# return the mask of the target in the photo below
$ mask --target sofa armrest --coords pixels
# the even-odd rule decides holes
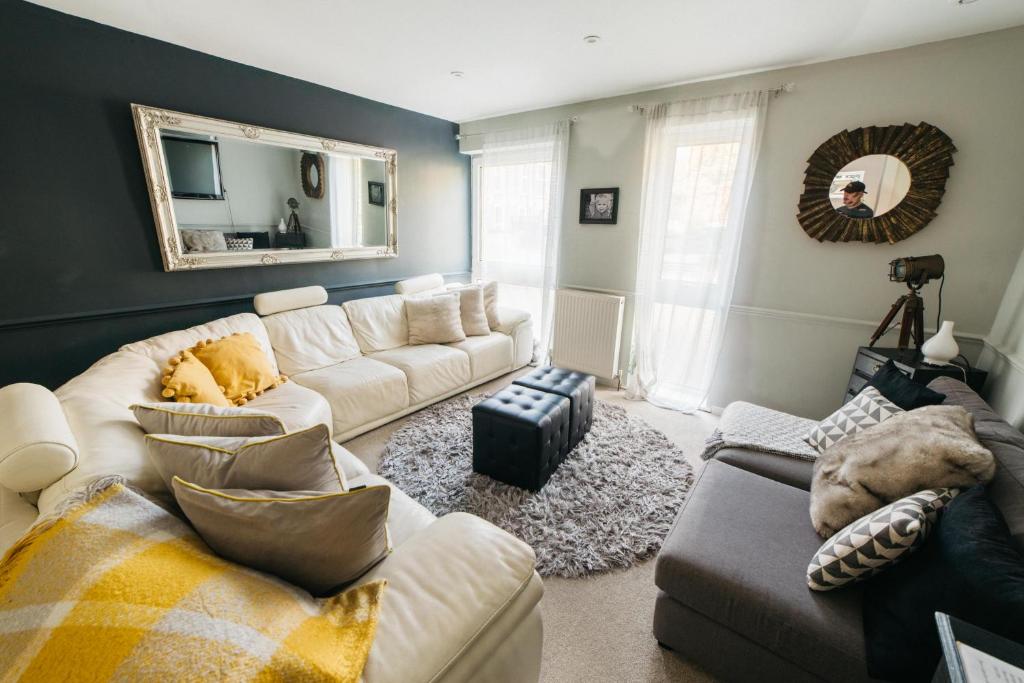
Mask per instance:
[[[517,327],[531,320],[531,316],[528,312],[517,309],[498,306],[498,315],[500,324],[496,331],[511,335]]]
[[[34,524],[38,517],[38,511],[35,506],[11,490],[0,487],[0,557]]]
[[[439,519],[397,547],[389,557],[360,579],[361,583],[383,578],[388,580],[374,644],[364,674],[365,681],[430,681],[451,667],[480,635],[510,609],[521,610],[525,618],[539,600],[542,590],[534,572],[535,555],[528,545],[488,522],[467,513],[453,513]]]

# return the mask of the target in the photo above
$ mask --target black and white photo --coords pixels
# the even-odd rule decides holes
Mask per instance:
[[[619,187],[614,188],[601,188],[581,189],[579,220],[580,224],[617,224],[617,218]]]

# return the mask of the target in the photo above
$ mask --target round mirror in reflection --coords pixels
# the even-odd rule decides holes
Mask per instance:
[[[862,156],[843,167],[834,177],[829,192],[829,200],[836,211],[851,218],[864,219],[880,216],[895,208],[907,194],[911,181],[911,174],[906,165],[894,156],[881,154]]]

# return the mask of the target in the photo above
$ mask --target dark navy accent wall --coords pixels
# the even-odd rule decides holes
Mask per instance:
[[[312,284],[328,287],[333,301],[390,292],[394,280],[430,272],[465,275],[470,263],[469,161],[457,151],[456,124],[94,23],[23,2],[0,0],[0,271],[0,386],[15,381],[34,381],[55,386],[123,343],[251,308],[250,296],[258,292]],[[130,110],[131,102],[398,150],[398,259],[164,273]]]

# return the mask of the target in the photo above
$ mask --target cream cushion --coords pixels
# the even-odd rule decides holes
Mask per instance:
[[[208,488],[252,488],[282,490],[308,490],[330,492],[346,490],[344,477],[334,457],[327,425],[316,425],[305,430],[283,435],[258,437],[213,437],[148,434],[144,440],[151,459],[170,489],[174,476]]]
[[[203,539],[217,554],[243,565],[276,575],[307,590],[314,595],[323,595],[357,579],[391,551],[386,526],[390,489],[386,486],[376,486],[348,492],[286,491],[233,489],[211,490],[174,477],[173,484],[175,498],[185,514]]]
[[[405,373],[397,368],[370,358],[358,357],[346,362],[290,376],[291,381],[309,388],[325,396],[330,403],[335,434],[340,435],[361,425],[369,423],[405,409],[409,404],[408,387]]]
[[[361,351],[365,354],[396,348],[408,344],[408,328],[404,306],[404,298],[400,295],[382,296],[344,302],[342,306],[347,315],[352,329]]]
[[[472,380],[477,380],[504,371],[511,371],[513,364],[513,342],[510,336],[498,333],[492,333],[486,336],[468,337],[463,341],[448,345],[463,352],[469,356]]]
[[[204,403],[189,403],[163,402],[134,404],[130,407],[138,422],[147,433],[173,434],[187,436],[270,436],[283,434],[287,431],[282,420],[273,413],[237,407],[222,407]]]
[[[458,294],[462,327],[466,336],[472,336],[489,335],[491,331],[485,310],[483,288],[479,286],[467,286],[453,291]]]
[[[247,408],[273,413],[283,421],[288,431],[296,431],[317,424],[333,425],[330,405],[324,396],[308,388],[289,381],[270,391],[266,392],[246,404]]]
[[[329,366],[360,356],[360,350],[345,313],[339,305],[323,305],[282,312],[262,318],[281,372],[289,376]]]
[[[17,492],[37,491],[52,484],[74,469],[78,462],[78,444],[57,397],[44,386],[19,382],[0,389],[0,485]]]
[[[396,367],[406,375],[409,390],[409,404],[415,405],[462,386],[470,381],[471,375],[469,356],[464,352],[444,346],[432,345],[406,346],[372,354],[370,358]]]
[[[254,307],[257,313],[262,316],[267,316],[280,312],[325,304],[328,299],[328,294],[322,286],[306,286],[308,287],[295,288],[262,293],[255,296],[253,300]]]
[[[422,298],[411,297],[406,299],[405,306],[409,332],[408,344],[412,345],[431,344],[441,344],[464,340],[466,336],[462,328],[459,295],[452,293],[448,293]]]
[[[441,275],[435,273],[411,278],[397,282],[395,286],[396,293],[402,295],[410,295],[415,294],[430,293],[444,290],[444,280]]]
[[[249,333],[255,338],[267,356],[275,375],[279,373],[273,350],[265,328],[259,317],[251,313],[243,313],[211,321],[207,323],[183,330],[174,331],[122,346],[120,350],[132,352],[146,356],[163,366],[172,358],[183,350],[193,347],[200,341],[211,339],[219,339],[237,333]]]
[[[460,290],[467,287],[480,287],[483,292],[485,313],[491,330],[498,330],[501,326],[502,321],[498,304],[498,283],[494,281],[487,281],[485,282],[478,282],[471,284],[452,284],[447,286],[448,291],[453,291]]]

